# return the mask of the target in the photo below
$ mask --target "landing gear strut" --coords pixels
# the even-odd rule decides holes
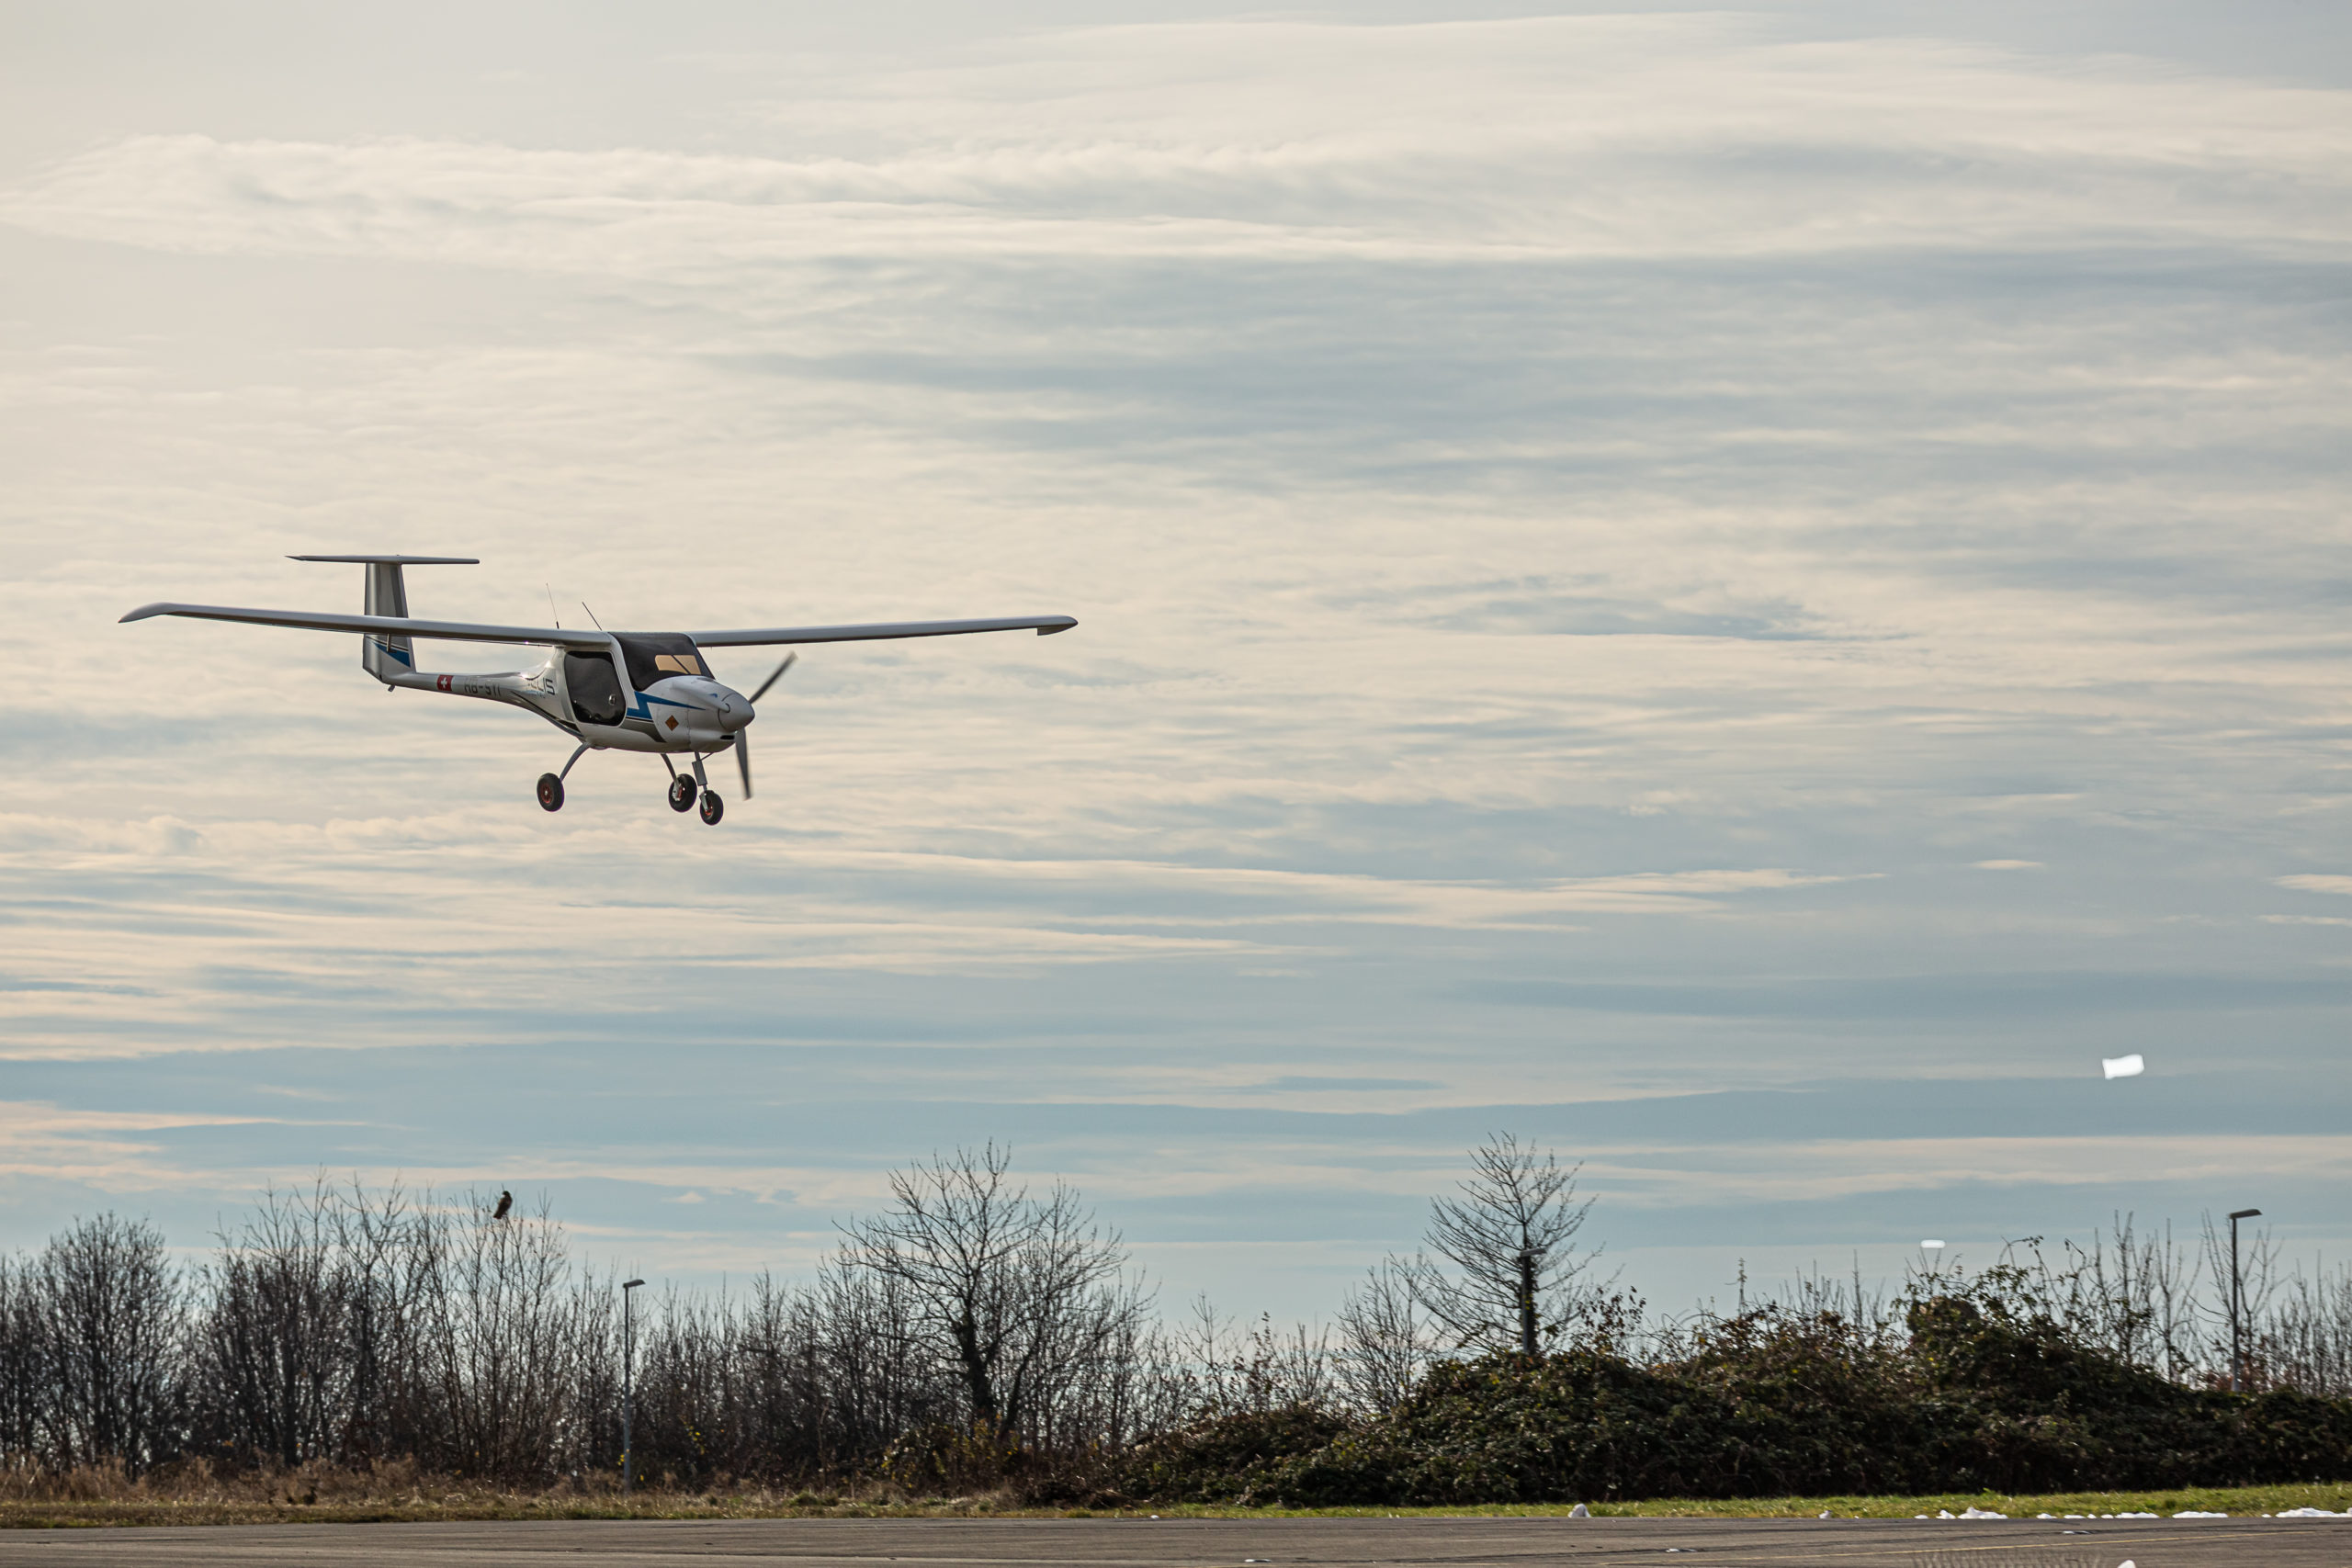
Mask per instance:
[[[583,742],[574,751],[560,773],[545,773],[537,780],[536,789],[537,800],[543,809],[551,813],[560,810],[565,801],[564,778],[591,746]]]

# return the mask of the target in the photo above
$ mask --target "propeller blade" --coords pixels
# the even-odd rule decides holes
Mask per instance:
[[[752,694],[751,700],[755,705],[797,661],[797,656],[796,652],[787,654],[784,660]]]
[[[739,764],[745,799],[749,800],[752,795],[751,766],[749,760],[747,732],[738,732],[735,738],[734,746]]]

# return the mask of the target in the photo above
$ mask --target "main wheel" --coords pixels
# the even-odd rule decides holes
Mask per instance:
[[[707,825],[718,825],[723,814],[723,804],[717,793],[705,789],[700,795],[700,817]]]
[[[694,806],[697,794],[697,785],[691,776],[682,774],[674,777],[668,790],[668,803],[674,811],[684,813]]]
[[[565,800],[565,789],[561,779],[557,773],[549,773],[541,775],[537,784],[537,799],[543,809],[551,813],[561,809]]]

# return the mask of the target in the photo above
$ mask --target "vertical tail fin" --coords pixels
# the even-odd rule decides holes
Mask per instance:
[[[409,614],[401,563],[378,561],[366,565],[364,614],[406,618]],[[363,636],[362,666],[372,675],[390,683],[390,676],[414,671],[414,662],[412,640],[404,636],[369,635]]]
[[[472,558],[413,557],[394,555],[302,555],[288,558],[302,561],[363,564],[366,572],[363,603],[363,614],[404,618],[409,616],[403,573],[404,565],[455,564],[480,564]],[[412,640],[405,636],[362,634],[362,668],[387,685],[394,683],[395,677],[414,672],[415,665]]]

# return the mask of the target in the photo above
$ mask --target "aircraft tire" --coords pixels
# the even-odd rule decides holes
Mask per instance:
[[[541,774],[537,784],[537,800],[543,809],[551,813],[560,810],[565,801],[565,791],[563,783],[560,776],[552,773]]]
[[[706,824],[716,826],[721,819],[723,813],[723,804],[717,793],[705,789],[700,795],[700,818]]]
[[[674,811],[684,813],[694,807],[698,791],[695,781],[690,776],[681,774],[673,779],[668,791],[668,803]]]

